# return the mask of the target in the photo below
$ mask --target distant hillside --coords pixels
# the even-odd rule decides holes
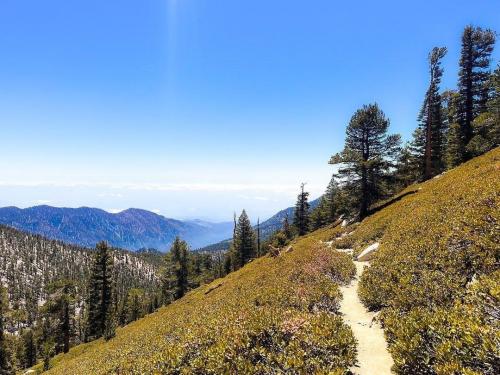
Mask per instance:
[[[283,222],[286,216],[292,223],[295,210],[295,207],[289,207],[282,210],[277,213],[270,218],[260,224],[261,236],[264,240],[270,237],[273,233],[282,228]],[[204,252],[227,251],[229,248],[231,243],[231,239],[227,239],[198,249],[198,251]],[[311,209],[313,209],[319,205],[321,197],[310,202]]]
[[[54,281],[65,279],[74,280],[80,287],[84,287],[89,275],[92,258],[92,250],[45,238],[41,236],[27,233],[8,227],[0,225],[0,283],[7,288],[10,304],[34,306],[43,302],[46,298],[45,286]],[[116,280],[117,292],[121,294],[131,287],[138,287],[147,290],[155,290],[159,284],[159,270],[161,266],[161,257],[152,253],[134,253],[118,249],[113,251],[116,270]],[[79,296],[83,298],[84,292],[82,291]],[[27,310],[36,312],[36,308]]]
[[[84,207],[78,208],[59,208],[48,206],[38,206],[24,209],[13,207],[0,208],[0,223],[22,230],[81,246],[94,247],[97,242],[105,239],[111,246],[131,250],[137,250],[143,248],[154,248],[164,251],[168,250],[175,237],[179,236],[188,242],[195,249],[231,236],[232,231],[232,223],[220,223],[216,224],[202,221],[181,221],[167,218],[145,210],[135,209],[130,209],[114,214],[105,211],[100,209]]]

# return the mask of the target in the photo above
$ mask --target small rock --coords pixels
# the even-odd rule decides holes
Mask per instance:
[[[358,256],[357,259],[359,261],[368,261],[373,257],[373,253],[377,250],[380,244],[381,243],[377,242],[373,244],[364,249]]]

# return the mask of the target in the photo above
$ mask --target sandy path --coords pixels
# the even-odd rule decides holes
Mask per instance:
[[[393,364],[392,356],[388,352],[383,330],[378,323],[374,323],[370,326],[374,313],[369,312],[362,304],[358,296],[358,281],[367,262],[361,262],[355,261],[357,276],[350,284],[341,288],[343,298],[341,302],[340,311],[346,324],[350,326],[358,343],[358,366],[350,370],[355,374],[360,375],[379,375],[392,374],[390,369]]]

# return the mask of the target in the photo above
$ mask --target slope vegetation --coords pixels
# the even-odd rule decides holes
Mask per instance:
[[[500,148],[490,152],[428,182],[410,187],[392,200],[383,203],[374,214],[359,224],[347,229],[350,234],[337,241],[336,247],[354,248],[355,255],[376,241],[380,246],[360,281],[360,298],[370,310],[381,310],[380,318],[383,322],[397,374],[500,374],[500,339],[500,273],[499,269],[500,251],[499,209],[500,181]]]
[[[330,249],[351,248],[355,256],[376,242],[380,244],[359,282],[359,296],[367,308],[381,313],[375,315],[382,323],[394,363],[393,370],[400,374],[499,374],[500,311],[499,230],[498,221],[500,148],[428,182],[410,187],[394,198],[374,208],[372,215],[359,224],[323,229],[294,241],[292,250],[273,258],[268,256],[255,260],[237,272],[191,292],[185,297],[153,314],[118,331],[117,337],[107,342],[100,341],[73,348],[67,355],[53,358],[51,374],[156,373],[193,374],[247,373],[264,374],[334,373],[345,374],[351,369],[356,373],[356,340],[339,312],[340,286],[348,283],[356,272],[350,255]]]
[[[124,328],[117,330],[117,337],[107,342],[99,341],[73,348],[67,355],[53,358],[51,374],[154,373],[184,374],[254,373],[258,374],[281,373],[343,373],[355,363],[355,341],[350,330],[337,313],[340,296],[338,284],[347,282],[354,276],[355,268],[349,256],[331,251],[312,236],[299,239],[291,250],[274,258],[268,256],[255,260],[238,271],[191,292],[187,296]]]

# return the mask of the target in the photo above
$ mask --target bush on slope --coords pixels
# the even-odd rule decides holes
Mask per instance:
[[[382,315],[397,373],[405,374],[500,374],[500,327],[499,323],[500,311],[499,269],[500,251],[498,207],[500,191],[500,148],[483,155],[435,179],[410,189],[418,192],[406,196],[363,221],[349,240],[359,248],[374,240],[379,240],[381,245],[372,264],[363,275],[360,285],[360,298],[372,310],[382,309]]]
[[[295,241],[292,251],[274,258],[266,257],[255,260],[238,271],[191,292],[183,298],[149,316],[118,330],[116,337],[108,342],[99,341],[74,348],[66,355],[58,356],[53,360],[51,374],[163,373],[174,374],[210,374],[233,373],[275,374],[284,373],[344,373],[355,363],[355,341],[350,330],[336,313],[340,296],[337,284],[348,282],[356,272],[349,256],[331,251],[310,236]]]

